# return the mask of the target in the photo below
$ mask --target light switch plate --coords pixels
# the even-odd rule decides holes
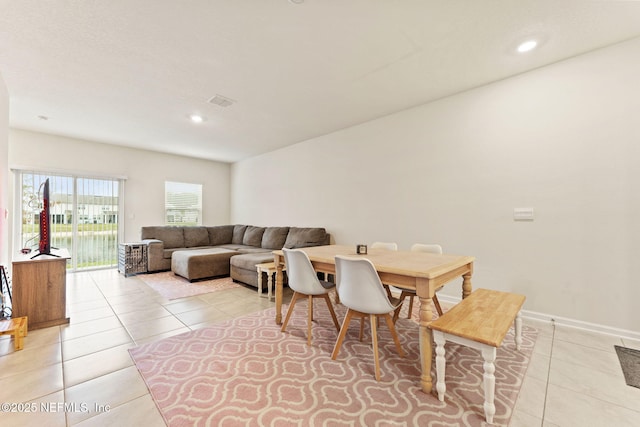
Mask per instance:
[[[533,221],[534,219],[534,209],[532,208],[514,208],[514,221]]]

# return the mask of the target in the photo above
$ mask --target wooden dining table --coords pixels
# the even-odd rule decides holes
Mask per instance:
[[[472,292],[471,278],[473,271],[474,256],[466,256],[407,251],[394,251],[368,248],[368,254],[356,255],[356,245],[349,246],[341,245],[327,245],[301,248],[308,256],[315,270],[327,274],[335,274],[335,259],[337,255],[367,258],[373,263],[383,283],[395,287],[415,290],[420,301],[419,318],[419,331],[421,367],[421,387],[424,392],[431,393],[432,389],[431,364],[433,349],[431,331],[428,326],[433,319],[432,299],[436,291],[448,283],[458,278],[462,278],[462,299]],[[276,288],[275,292],[276,308],[276,324],[282,324],[283,277],[284,255],[281,250],[273,251],[276,270]]]

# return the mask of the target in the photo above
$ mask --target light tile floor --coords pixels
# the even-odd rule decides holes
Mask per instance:
[[[165,425],[142,379],[126,349],[270,307],[275,303],[257,297],[256,289],[241,287],[178,300],[167,301],[134,276],[125,278],[114,270],[97,271],[69,274],[67,281],[69,325],[31,331],[25,341],[24,350],[15,352],[10,337],[0,337],[0,402],[21,403],[23,412],[36,407],[36,412],[0,413],[0,423],[3,427],[18,426],[139,426],[152,427]],[[640,349],[640,342],[537,322],[527,322],[540,331],[534,351],[511,422],[511,427],[620,426],[640,426],[640,389],[626,386],[614,348],[615,344]]]

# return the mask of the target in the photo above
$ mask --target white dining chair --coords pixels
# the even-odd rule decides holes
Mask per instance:
[[[375,380],[380,381],[380,369],[377,330],[377,321],[379,317],[383,317],[388,325],[398,353],[402,357],[406,356],[399,341],[391,314],[401,303],[396,299],[390,300],[377,273],[373,264],[368,258],[352,258],[340,256],[335,257],[337,284],[337,290],[342,304],[348,308],[331,356],[333,360],[337,358],[351,320],[354,316],[363,319],[369,316],[371,327],[372,342],[375,364]],[[360,341],[363,336],[363,324],[361,321],[360,332]]]
[[[442,246],[435,244],[425,244],[417,243],[411,246],[411,251],[418,252],[424,252],[436,254],[442,254]],[[404,302],[405,298],[409,296],[409,301],[408,314],[407,318],[409,319],[412,317],[412,313],[414,298],[416,295],[416,290],[408,290],[402,289],[400,297],[400,301]],[[443,313],[437,297],[434,293],[432,300],[438,314],[440,317]]]
[[[313,308],[313,299],[318,298],[322,298],[325,300],[337,331],[341,330],[333,306],[329,297],[329,292],[336,287],[334,283],[319,280],[315,271],[306,253],[298,249],[290,249],[282,248],[284,255],[289,287],[294,291],[281,331],[285,332],[286,328],[294,309],[294,307],[299,298],[308,297],[307,336],[307,344],[311,346],[312,336]]]

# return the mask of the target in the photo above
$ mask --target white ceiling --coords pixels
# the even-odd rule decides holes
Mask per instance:
[[[309,0],[297,5],[287,0],[65,0],[0,0],[0,71],[10,94],[10,121],[11,127],[208,159],[232,162],[312,138],[634,37],[640,36],[640,1],[534,0]],[[517,44],[530,36],[541,39],[540,48],[525,55],[513,52]],[[216,93],[237,101],[225,109],[207,102]],[[191,113],[202,113],[206,120],[197,126],[187,119]]]

